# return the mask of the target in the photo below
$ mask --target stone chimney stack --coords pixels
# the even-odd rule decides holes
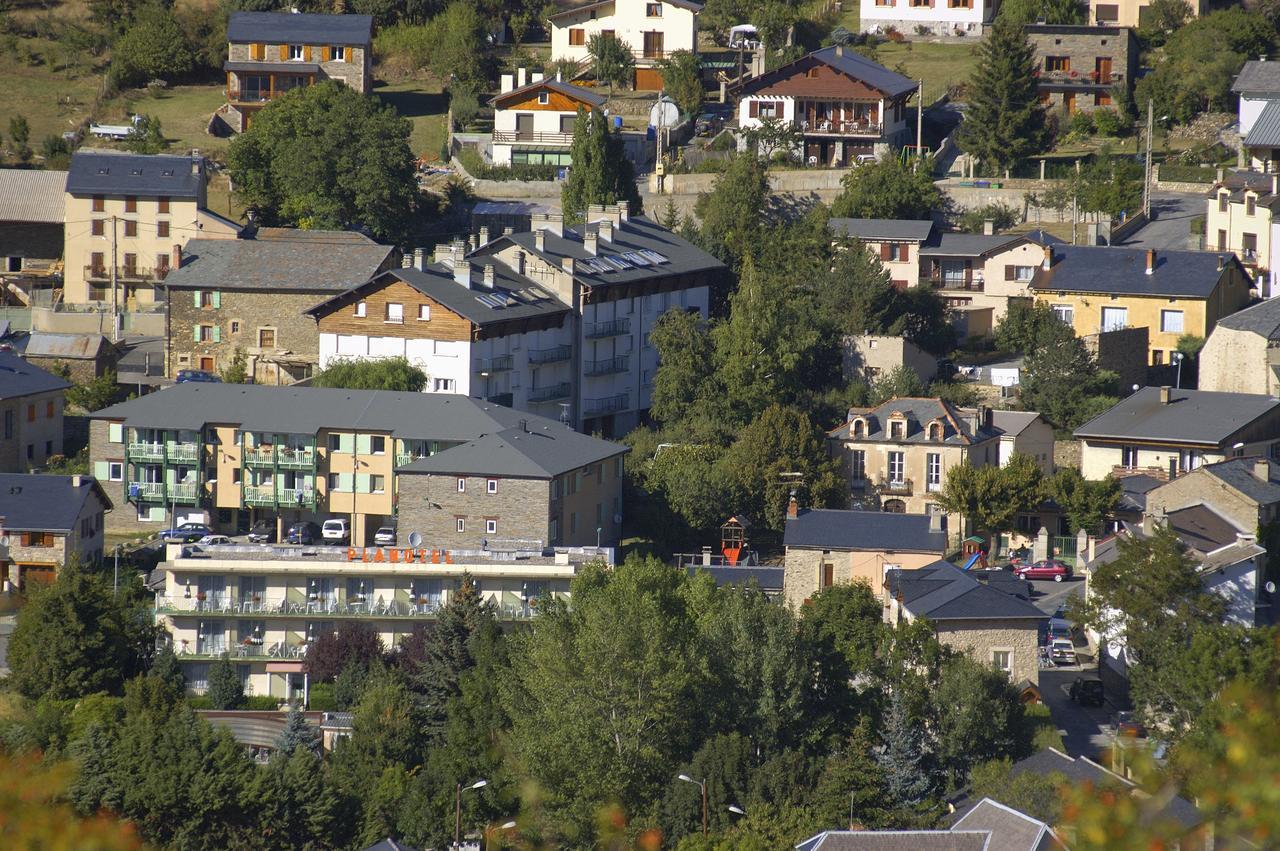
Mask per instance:
[[[585,251],[592,256],[598,255],[598,236],[596,230],[584,230],[583,237],[583,243]]]
[[[799,505],[797,498],[796,493],[793,489],[790,493],[787,509],[787,518],[794,519],[798,517]]]
[[[597,225],[597,234],[599,239],[608,242],[612,242],[613,238],[614,223],[609,219],[602,219]]]
[[[486,263],[483,267],[483,274],[482,278],[484,289],[493,290],[495,286],[495,266],[491,263]]]
[[[471,280],[471,265],[470,261],[464,259],[457,262],[453,265],[453,274],[455,282],[467,288],[470,288]]]
[[[561,263],[563,271],[572,276],[576,270],[574,257],[561,257]]]
[[[479,230],[478,246],[483,247],[488,244],[490,240],[489,235],[489,228],[486,226],[481,226]]]
[[[500,77],[500,93],[504,94],[513,90],[513,75],[509,74],[502,74]]]
[[[1159,402],[1163,405],[1167,405],[1171,403],[1171,389],[1168,385],[1164,385],[1159,388]]]
[[[1154,272],[1157,260],[1157,253],[1155,249],[1148,249],[1146,252],[1146,263],[1145,274],[1152,275]]]
[[[173,244],[171,249],[170,264],[170,269],[177,269],[181,267],[182,257],[182,244]]]
[[[71,483],[73,488],[79,488],[83,485],[84,481],[84,477],[78,474],[76,474],[71,476]]]
[[[504,237],[512,235],[514,231],[511,226],[505,226],[502,231],[502,234]]]
[[[419,271],[423,271],[425,266],[425,253],[424,249],[419,247],[414,249],[413,256],[413,268]]]
[[[1253,475],[1262,482],[1270,482],[1270,463],[1268,459],[1264,458],[1258,458],[1254,460]]]
[[[990,219],[983,220],[983,234],[989,236],[995,235],[994,221]]]
[[[403,269],[407,269],[412,268],[413,264],[413,258],[411,254],[406,254],[402,256],[401,264]]]
[[[534,231],[535,241],[535,248],[540,252],[545,250],[545,230],[539,228]]]

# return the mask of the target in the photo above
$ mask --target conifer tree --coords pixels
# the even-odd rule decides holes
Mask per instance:
[[[1034,50],[1020,25],[1007,21],[998,21],[979,49],[979,62],[971,80],[968,109],[957,136],[961,148],[977,158],[979,162],[1000,172],[1048,148],[1049,138],[1043,110],[1039,102],[1035,72]]]
[[[640,210],[640,200],[631,163],[625,155],[623,142],[619,134],[608,129],[608,118],[598,111],[588,112],[580,108],[577,114],[570,151],[572,163],[568,176],[562,188],[562,206],[565,222],[570,224],[584,221],[587,207],[591,205],[627,203],[632,214]]]
[[[208,677],[208,688],[207,693],[213,708],[219,710],[230,710],[239,709],[244,702],[243,685],[233,663],[225,652],[220,658],[211,665]]]
[[[287,756],[300,749],[308,751],[314,754],[319,751],[319,742],[313,728],[309,725],[297,704],[292,704],[286,720],[286,726],[277,741],[276,747],[278,756]]]
[[[882,744],[877,753],[877,761],[884,775],[885,791],[890,803],[900,810],[899,820],[911,821],[911,816],[920,812],[930,801],[936,787],[923,726],[911,717],[901,688],[893,688],[885,714]]]

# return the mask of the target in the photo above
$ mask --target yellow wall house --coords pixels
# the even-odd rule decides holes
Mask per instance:
[[[1275,211],[1280,205],[1280,175],[1243,171],[1237,171],[1226,176],[1210,190],[1206,211],[1206,248],[1220,252],[1232,252],[1253,275],[1260,293],[1274,295],[1276,291],[1270,280],[1276,269],[1275,253],[1277,249]]]
[[[1149,364],[1170,364],[1180,336],[1189,335],[1206,338],[1220,319],[1244,307],[1250,299],[1251,282],[1242,265],[1234,256],[1192,251],[1158,251],[1121,248],[1058,245],[1046,247],[1042,266],[1031,283],[1037,300],[1050,305],[1057,316],[1083,336],[1132,327],[1149,328]]]
[[[182,248],[192,237],[235,239],[241,227],[206,209],[207,165],[202,157],[128,154],[105,150],[81,150],[73,154],[66,184],[64,236],[65,273],[63,299],[67,304],[115,306],[122,310],[144,308],[162,300],[157,294],[169,270],[178,266]]]

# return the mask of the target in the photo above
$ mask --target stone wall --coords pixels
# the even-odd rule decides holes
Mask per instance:
[[[0,471],[25,473],[35,466],[43,465],[50,457],[63,454],[63,415],[65,404],[63,391],[59,391],[12,398],[0,401]],[[52,416],[49,415],[49,403],[53,403]]]
[[[1015,683],[1027,678],[1034,684],[1039,684],[1038,644],[1038,629],[1035,620],[1007,621],[990,621],[976,620],[965,622],[953,621],[936,624],[937,637],[944,644],[967,653],[977,662],[988,665],[992,663],[992,651],[997,650],[1010,650],[1012,654],[1011,680]]]
[[[1216,512],[1230,521],[1247,534],[1255,534],[1259,523],[1259,504],[1225,484],[1215,476],[1201,470],[1196,470],[1174,479],[1149,492],[1147,499],[1147,513],[1154,517],[1202,503],[1208,505]],[[1269,470],[1269,462],[1258,458],[1257,463]],[[1263,474],[1269,478],[1269,471]]]
[[[1272,367],[1280,362],[1280,348],[1271,348],[1265,337],[1254,332],[1231,329],[1218,324],[1210,334],[1199,356],[1199,388],[1203,390],[1259,394],[1274,394],[1280,390]]]
[[[1081,443],[1076,440],[1055,440],[1053,451],[1055,469],[1067,466],[1080,468],[1082,453]]]
[[[105,525],[108,532],[119,534],[155,533],[165,528],[162,522],[139,522],[135,504],[128,501],[125,481],[110,481],[103,478],[100,483],[114,504],[114,509],[105,515]],[[125,462],[125,434],[119,443],[109,442],[109,422],[95,418],[89,424],[89,470],[94,471],[98,462]],[[125,464],[124,479],[128,480],[128,468]]]
[[[497,493],[488,493],[486,477],[401,473],[398,477],[398,546],[408,546],[408,535],[418,531],[424,548],[479,549],[489,540],[535,540],[549,544],[550,480],[497,478]],[[498,528],[493,534],[486,531],[486,520],[495,520]],[[465,492],[459,492],[457,485],[459,477],[466,481]],[[464,532],[457,532],[457,521],[460,517],[464,523]]]
[[[288,384],[309,374],[306,370],[319,364],[319,335],[315,319],[303,313],[332,294],[325,292],[297,292],[220,291],[220,307],[195,307],[194,289],[175,289],[170,291],[169,362],[165,370],[171,378],[180,369],[200,368],[201,358],[213,358],[214,372],[225,370],[231,363],[237,346],[245,351],[255,382],[263,384]],[[219,329],[219,342],[195,342],[193,329],[199,325],[210,325]],[[274,329],[274,344],[267,347],[258,346],[262,329]],[[278,369],[276,361],[281,357],[298,366],[281,365]]]
[[[1147,384],[1147,370],[1149,343],[1149,329],[1145,326],[1133,326],[1119,330],[1087,335],[1081,338],[1085,346],[1096,357],[1099,368],[1113,371],[1118,374],[1120,388],[1128,388],[1136,384],[1142,386]]]

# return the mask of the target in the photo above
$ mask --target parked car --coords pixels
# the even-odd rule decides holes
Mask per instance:
[[[350,528],[349,521],[344,518],[332,518],[325,521],[322,528],[322,538],[326,544],[347,544],[350,539]]]
[[[1104,702],[1104,688],[1101,680],[1078,677],[1072,683],[1069,690],[1069,696],[1071,700],[1076,701],[1083,705],[1088,704],[1098,706],[1102,706]]]
[[[285,539],[286,543],[308,545],[321,540],[321,531],[318,525],[310,521],[301,521],[293,524],[288,528]]]
[[[175,383],[188,383],[192,382],[203,383],[221,383],[221,378],[207,371],[196,369],[179,370],[175,379]]]
[[[389,526],[383,526],[376,531],[374,537],[374,544],[378,546],[395,546],[397,541],[397,536],[395,527]]]
[[[1144,738],[1148,735],[1145,727],[1137,721],[1132,711],[1118,711],[1115,716],[1114,724],[1117,736],[1126,736],[1136,738]]]
[[[1054,559],[1046,559],[1027,565],[1022,565],[1014,568],[1015,574],[1024,579],[1031,579],[1036,580],[1051,579],[1056,582],[1061,582],[1073,575],[1071,567],[1064,562]]]
[[[277,538],[277,522],[273,519],[264,519],[254,523],[247,536],[250,543],[275,543]]]
[[[1073,642],[1066,639],[1053,639],[1050,644],[1050,655],[1055,664],[1076,664],[1077,661]]]
[[[1049,622],[1049,633],[1050,639],[1062,639],[1071,640],[1072,634],[1072,629],[1070,623],[1063,619],[1056,617],[1052,617]]]
[[[221,545],[228,545],[234,543],[228,536],[220,534],[210,534],[202,537],[196,543],[202,546]]]
[[[213,531],[207,524],[192,522],[188,522],[159,532],[161,539],[168,543],[193,543],[208,535],[212,535]]]
[[[708,113],[702,113],[695,122],[695,128],[694,132],[696,136],[713,136],[720,132],[723,126],[720,118],[714,114]]]

